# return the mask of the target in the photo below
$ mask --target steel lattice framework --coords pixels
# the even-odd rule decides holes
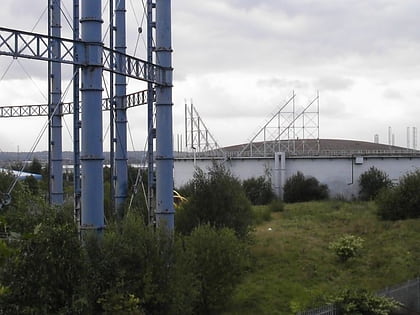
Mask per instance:
[[[82,213],[80,221],[81,229],[86,230],[93,229],[99,233],[104,227],[102,121],[101,110],[106,109],[116,113],[115,124],[119,138],[126,130],[126,108],[147,103],[149,113],[156,107],[156,127],[149,125],[149,134],[153,134],[156,139],[156,194],[155,219],[157,225],[165,226],[170,231],[174,230],[173,185],[172,92],[171,0],[147,0],[148,30],[148,61],[126,54],[126,39],[125,0],[117,0],[115,12],[116,22],[111,22],[111,33],[116,32],[116,42],[114,48],[113,33],[110,37],[110,47],[104,47],[101,32],[102,16],[102,0],[79,0],[73,0],[73,39],[61,38],[60,6],[62,0],[48,0],[48,35],[0,27],[0,55],[44,61],[48,61],[49,89],[49,105],[4,106],[0,109],[1,117],[49,116],[50,184],[50,202],[54,204],[63,204],[63,185],[58,179],[62,177],[61,115],[74,112],[74,154],[75,178],[82,178],[80,186],[75,179],[75,204],[75,212],[81,208]],[[72,64],[74,68],[74,103],[61,103],[61,68],[56,64]],[[123,179],[127,152],[126,140],[119,143],[115,158],[118,168],[116,175],[119,194],[119,203],[123,203],[128,182]],[[101,77],[104,70],[115,74],[116,94],[111,93],[110,99],[101,101],[102,89]],[[126,76],[148,82],[148,93],[144,91],[125,96]],[[81,132],[81,152],[79,148],[79,121]],[[153,147],[149,148],[149,157],[153,157]],[[114,15],[113,7],[110,2],[110,16]],[[79,70],[81,80],[80,99],[79,96]],[[83,170],[83,176],[79,171],[80,166]],[[80,117],[79,108],[83,109]],[[153,54],[156,60],[153,64]],[[79,23],[81,31],[79,35]]]
[[[189,106],[186,102],[185,105],[185,145],[184,147],[187,152],[191,152],[207,154],[218,154],[224,155],[224,152],[208,129],[192,102]]]
[[[275,114],[271,116],[263,126],[256,132],[247,145],[239,152],[239,156],[259,156],[263,157],[272,156],[277,152],[287,152],[289,155],[302,154],[306,152],[319,152],[319,141],[312,141],[305,142],[305,140],[319,140],[319,94],[307,105],[299,112],[296,111],[296,103],[295,105],[296,94],[293,92],[292,96],[283,104]]]
[[[166,71],[170,70],[158,65],[153,64],[133,56],[127,55],[106,47],[99,49],[80,40],[78,41],[30,32],[0,27],[0,55],[10,56],[14,58],[23,58],[56,62],[75,65],[84,66],[88,65],[88,58],[95,57],[97,63],[103,66],[104,70],[141,80],[154,83],[161,85],[168,85]],[[51,53],[55,45],[59,45],[61,50],[61,55],[58,56]]]
[[[32,117],[35,116],[48,116],[49,112],[49,104],[36,104],[34,105],[27,105],[5,106],[0,106],[0,118]],[[147,90],[144,90],[129,94],[125,96],[127,108],[130,108],[147,104]],[[60,111],[62,115],[73,114],[74,112],[74,102],[65,102],[60,104],[62,109]],[[102,100],[102,111],[109,111],[111,106],[109,97]],[[81,103],[80,106],[81,109]]]

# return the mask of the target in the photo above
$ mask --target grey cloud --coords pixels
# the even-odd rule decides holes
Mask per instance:
[[[383,94],[385,98],[392,99],[397,99],[395,100],[403,99],[403,97],[401,93],[397,90],[389,88],[390,89],[386,89]]]
[[[257,81],[257,86],[259,87],[280,88],[298,89],[307,88],[308,84],[306,82],[299,80],[290,80],[273,77],[274,78],[261,79]]]
[[[333,77],[329,76],[331,77],[322,77],[318,79],[318,80],[314,82],[314,86],[318,89],[322,91],[333,91],[344,90],[350,88],[354,83],[352,80],[347,78]]]
[[[178,61],[180,66],[190,72],[205,71],[209,69],[216,71],[224,71],[237,68],[247,71],[267,71],[289,67],[321,66],[344,61],[355,56],[365,58],[367,62],[360,66],[360,70],[372,67],[382,67],[374,62],[371,66],[369,62],[381,56],[392,57],[395,46],[406,47],[419,38],[417,30],[417,13],[420,9],[420,1],[355,1],[351,2],[333,1],[249,1],[235,0],[215,1],[214,7],[200,3],[192,6],[190,1],[180,0],[174,5],[174,45],[180,47]],[[403,54],[407,58],[415,58]]]

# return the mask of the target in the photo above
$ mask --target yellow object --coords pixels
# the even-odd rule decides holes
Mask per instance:
[[[188,198],[183,197],[180,193],[175,190],[173,190],[174,207],[176,208],[182,204],[183,203],[189,200],[186,199]]]

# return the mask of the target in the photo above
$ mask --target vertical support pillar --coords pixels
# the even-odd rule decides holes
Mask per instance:
[[[87,65],[81,67],[82,79],[81,95],[82,101],[82,150],[81,155],[82,177],[82,186],[81,207],[82,211],[81,222],[81,229],[93,229],[99,233],[104,227],[103,172],[103,151],[102,128],[102,73],[103,69],[102,60],[102,53],[103,47],[101,31],[101,0],[82,0],[81,13],[81,38],[86,44],[86,53],[88,57]]]
[[[114,73],[110,71],[109,76],[109,110],[109,118],[110,150],[109,156],[110,172],[110,189],[109,193],[110,197],[110,211],[116,216],[117,212],[115,201],[116,172],[115,165],[115,146],[116,142],[115,135],[115,105],[116,103],[114,91]],[[115,29],[114,20],[114,5],[113,0],[108,2],[109,6],[109,47],[114,50],[114,33]],[[116,61],[114,58],[110,58],[109,64],[111,69],[113,69],[115,65]]]
[[[284,187],[286,180],[286,153],[284,152],[276,152],[275,154],[274,167],[274,176],[273,185],[275,195],[280,199],[283,199]]]
[[[79,94],[80,76],[79,66],[74,64],[73,69],[74,73],[73,86],[73,102],[74,106],[73,121],[73,166],[74,170],[73,174],[74,188],[74,211],[75,221],[80,225],[81,206],[80,202],[81,194],[80,162],[80,98]],[[73,0],[73,40],[79,40],[80,5],[79,0]],[[77,45],[74,45],[74,57],[78,56]]]
[[[155,220],[155,191],[156,187],[155,184],[154,161],[154,141],[156,134],[155,132],[153,110],[154,94],[153,84],[148,81],[147,90],[148,90],[147,97],[147,101],[148,143],[147,155],[148,165],[148,221],[149,225],[154,224]],[[153,28],[155,24],[153,20],[153,9],[155,9],[155,4],[154,0],[147,0],[147,60],[149,63],[153,63]]]
[[[122,207],[128,195],[128,167],[127,144],[127,114],[126,97],[126,76],[117,74],[115,78],[115,94],[116,106],[115,125],[116,137],[115,160],[116,188],[115,186],[115,208],[121,217],[122,215]],[[125,0],[115,0],[115,21],[116,25],[115,50],[123,54],[126,54],[126,7]]]
[[[49,152],[50,156],[49,163],[49,181],[50,203],[54,205],[59,205],[63,204],[63,176],[62,171],[63,167],[62,152],[62,124],[61,101],[62,94],[61,89],[61,64],[52,62],[49,67],[50,92],[49,117]],[[50,32],[53,37],[61,37],[61,0],[50,0],[49,4],[50,16]],[[53,39],[51,42],[51,49],[50,53],[51,57],[57,56],[61,56],[60,42]]]
[[[173,232],[174,228],[173,184],[173,168],[172,105],[172,59],[171,36],[171,0],[157,0],[156,5],[156,60],[159,65],[165,69],[165,85],[158,85],[156,88],[156,198],[157,202],[156,209],[156,222],[157,226],[166,228],[169,232]]]

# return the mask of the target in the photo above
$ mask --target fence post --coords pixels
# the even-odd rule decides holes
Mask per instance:
[[[420,311],[420,277],[417,277],[417,306],[416,311]]]

